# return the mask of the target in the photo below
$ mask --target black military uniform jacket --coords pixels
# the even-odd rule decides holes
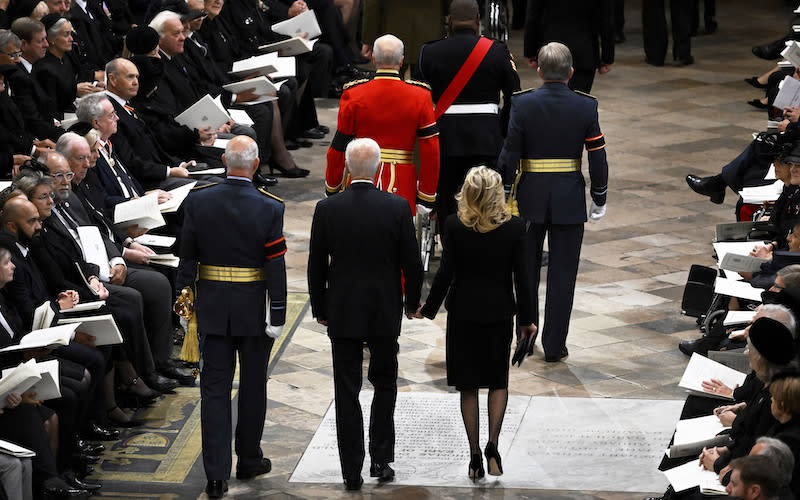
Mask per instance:
[[[509,117],[511,95],[520,88],[519,78],[506,45],[495,40],[481,63],[454,102],[455,106],[466,104],[490,104],[499,105],[502,91],[504,105],[499,113],[492,114],[488,113],[446,113],[437,120],[440,133],[440,149],[442,156],[495,156],[499,154],[506,131]],[[432,97],[436,104],[479,40],[479,36],[468,29],[457,31],[447,38],[425,44],[422,48],[419,60],[420,78],[431,85]]]

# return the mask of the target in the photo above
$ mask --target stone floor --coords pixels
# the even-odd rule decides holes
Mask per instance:
[[[571,354],[564,363],[544,364],[540,353],[510,373],[510,392],[518,395],[676,399],[684,397],[676,385],[688,360],[675,347],[679,340],[696,336],[695,320],[680,316],[680,298],[690,264],[712,264],[710,241],[714,224],[732,220],[735,197],[729,192],[725,205],[716,205],[690,191],[682,178],[688,173],[712,174],[737,154],[765,124],[765,113],[756,111],[745,102],[761,95],[742,79],[766,71],[773,65],[750,55],[750,47],[784,35],[790,10],[781,1],[721,0],[717,2],[719,32],[693,39],[694,65],[655,67],[644,64],[639,2],[628,2],[626,43],[617,46],[617,58],[611,72],[596,79],[593,92],[599,99],[601,126],[606,137],[610,173],[607,217],[587,224],[568,345]],[[303,319],[269,381],[270,408],[262,446],[275,465],[272,473],[247,483],[231,481],[230,498],[347,498],[357,496],[404,499],[455,498],[627,499],[645,497],[628,493],[440,488],[393,486],[366,489],[359,494],[346,494],[340,484],[314,485],[287,481],[333,398],[329,340],[308,312]],[[328,138],[296,154],[297,164],[312,170],[308,179],[282,181],[273,191],[286,200],[285,233],[289,249],[287,256],[289,290],[306,293],[306,265],[311,215],[323,192],[323,178]],[[445,382],[444,315],[440,314],[435,321],[407,321],[400,339],[400,385],[402,391],[450,391]],[[540,84],[521,56],[522,32],[513,32],[510,44],[525,89]],[[335,101],[319,101],[320,121],[334,128],[337,109]]]

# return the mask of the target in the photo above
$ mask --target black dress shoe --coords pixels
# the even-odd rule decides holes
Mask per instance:
[[[295,165],[291,168],[286,168],[277,163],[274,159],[270,159],[268,163],[270,174],[274,174],[275,169],[285,177],[290,178],[300,178],[305,177],[311,172],[307,169],[300,168]]]
[[[106,448],[101,443],[93,442],[81,439],[76,439],[76,447],[78,451],[84,454],[94,455],[98,455],[104,452]]]
[[[569,355],[568,350],[565,346],[560,353],[561,354],[555,355],[545,355],[545,361],[550,363],[557,362],[561,360]]]
[[[164,366],[158,369],[159,374],[177,381],[182,386],[193,387],[195,384],[195,377],[182,369],[171,366]]]
[[[625,35],[623,32],[619,32],[615,34],[615,43],[623,43],[627,40]]]
[[[314,128],[303,131],[300,135],[300,137],[310,139],[314,139],[316,140],[324,138],[325,134],[315,128]]]
[[[679,343],[679,350],[686,355],[690,356],[695,352],[704,356],[706,356],[709,350],[715,350],[724,338],[725,337],[710,336],[706,335],[697,339],[691,340],[684,340]]]
[[[89,429],[84,433],[84,437],[91,439],[94,439],[102,441],[113,441],[119,439],[120,435],[119,431],[115,429],[108,429],[99,425],[95,423],[91,423]]]
[[[345,490],[350,491],[356,491],[360,490],[363,484],[363,479],[360,475],[353,478],[344,478]]]
[[[657,61],[652,59],[646,58],[645,62],[650,65],[658,67],[662,67],[664,66],[664,62],[663,60]]]
[[[90,495],[89,491],[71,486],[62,479],[58,477],[50,477],[42,483],[42,498],[46,500],[65,498],[86,498]]]
[[[769,44],[761,46],[756,46],[751,49],[753,55],[762,59],[768,60],[772,60],[780,58],[780,52],[784,49],[785,45],[781,39],[779,44],[773,42]]]
[[[705,22],[705,34],[712,34],[716,32],[718,28],[718,23],[714,20],[706,19]]]
[[[239,469],[237,466],[236,478],[240,480],[246,480],[254,478],[257,476],[268,473],[270,472],[272,467],[270,459],[266,458],[262,458],[260,464],[253,468],[247,469]]]
[[[273,186],[278,184],[278,180],[274,177],[261,174],[260,172],[256,172],[253,177],[253,183],[258,187],[264,187],[264,188]]]
[[[222,498],[224,494],[228,489],[227,481],[223,480],[208,480],[206,486],[205,491],[209,498],[215,499]]]
[[[709,196],[712,202],[716,204],[720,204],[723,203],[725,197],[726,185],[721,175],[718,175],[706,177],[701,177],[690,174],[686,176],[686,181],[690,188],[697,193],[702,195]]]
[[[760,99],[754,99],[747,102],[750,105],[758,109],[766,109],[770,106],[768,104],[764,104]]]
[[[684,66],[693,64],[695,61],[693,56],[690,55],[685,57],[677,59],[679,65]]]
[[[370,476],[378,478],[378,482],[381,483],[391,481],[395,478],[395,472],[388,463],[373,463],[370,467]]]
[[[102,488],[101,484],[79,479],[72,471],[67,471],[62,474],[65,481],[71,486],[75,488],[93,492],[96,492]]]
[[[164,394],[175,394],[174,389],[178,387],[179,383],[175,380],[171,378],[165,377],[157,372],[153,372],[147,377],[146,382],[149,387]]]
[[[324,125],[317,125],[316,129],[323,133],[323,134],[327,134],[330,133],[330,128]]]
[[[753,76],[745,79],[745,82],[758,89],[763,89],[767,87],[767,85],[762,84],[758,81],[758,77],[757,76]]]

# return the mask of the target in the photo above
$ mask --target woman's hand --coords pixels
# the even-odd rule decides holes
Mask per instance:
[[[723,382],[717,379],[712,379],[709,381],[702,381],[702,386],[704,391],[709,393],[716,394],[729,397],[733,395],[733,389],[724,384]]]
[[[704,469],[712,471],[714,470],[714,463],[720,455],[716,448],[703,448],[703,450],[699,456],[699,465],[703,466]]]

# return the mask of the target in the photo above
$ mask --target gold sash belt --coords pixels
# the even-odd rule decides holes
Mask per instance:
[[[227,282],[238,283],[247,283],[251,282],[264,281],[266,278],[263,268],[228,267],[223,266],[200,265],[199,274],[199,279],[203,280]]]
[[[413,163],[413,151],[393,149],[380,148],[380,161],[390,163],[388,162],[403,163]]]
[[[527,173],[562,173],[580,171],[581,161],[578,159],[521,159],[520,164],[521,170]]]

